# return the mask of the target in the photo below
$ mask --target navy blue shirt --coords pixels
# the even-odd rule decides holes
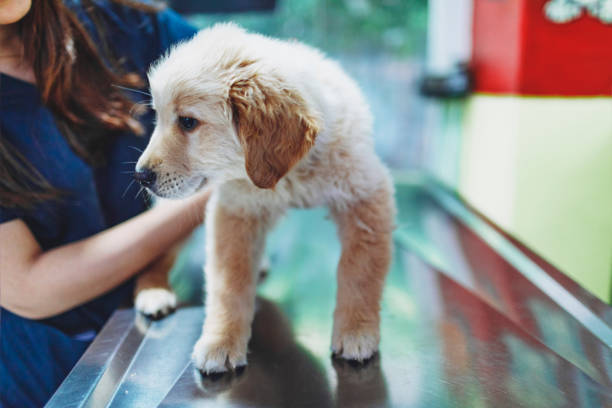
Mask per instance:
[[[48,202],[28,211],[0,207],[0,224],[18,218],[25,222],[43,249],[47,250],[85,238],[109,228],[142,212],[145,207],[142,197],[134,198],[138,190],[134,185],[128,186],[131,181],[129,172],[148,141],[152,120],[151,113],[144,117],[147,138],[123,132],[113,139],[105,165],[93,168],[73,152],[59,130],[52,114],[41,102],[40,94],[35,86],[0,73],[0,135],[19,151],[41,174],[50,184],[66,193],[61,200]],[[57,388],[113,311],[132,294],[133,285],[130,281],[95,299],[54,317],[35,321],[18,316],[4,309],[0,309],[0,407],[17,407],[22,408],[42,406]],[[97,16],[101,21],[106,42],[127,71],[140,73],[144,78],[148,66],[173,43],[192,36],[196,31],[171,10],[148,13],[102,0],[97,0]],[[99,43],[100,37],[88,15],[83,12],[78,1],[65,1],[76,13],[94,41]],[[147,99],[142,95],[134,93],[129,96],[136,101]]]

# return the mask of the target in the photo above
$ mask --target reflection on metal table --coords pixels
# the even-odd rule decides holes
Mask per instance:
[[[250,365],[241,373],[203,379],[190,363],[190,351],[200,333],[204,310],[199,306],[185,306],[164,320],[151,322],[129,310],[117,311],[47,405],[51,407],[245,407],[409,407],[612,407],[612,310],[536,255],[466,207],[457,197],[432,183],[401,182],[396,186],[399,214],[393,267],[388,275],[382,307],[381,348],[379,355],[363,367],[331,359],[329,349],[335,293],[335,268],[341,249],[334,228],[321,209],[292,211],[268,238],[268,252],[272,265],[269,275],[260,287],[248,356]]]

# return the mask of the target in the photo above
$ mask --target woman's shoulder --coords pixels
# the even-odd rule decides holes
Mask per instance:
[[[67,0],[66,4],[73,10],[95,41],[102,41],[110,48],[117,58],[123,60],[130,65],[128,69],[146,70],[151,63],[168,49],[172,44],[191,37],[196,32],[195,28],[172,10],[161,6],[151,1],[124,0],[120,1],[106,0],[91,0],[92,7],[87,8],[81,0]]]

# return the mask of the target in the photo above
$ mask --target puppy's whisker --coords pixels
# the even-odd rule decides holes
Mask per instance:
[[[125,195],[129,189],[133,184],[135,181],[136,180],[132,179],[126,188],[121,196],[121,198],[124,198]]]
[[[140,194],[144,189],[144,187],[140,187],[140,188],[137,193],[135,197],[133,198],[136,199],[137,199]]]
[[[135,173],[135,171],[122,171],[121,174],[130,174],[130,175]]]
[[[126,161],[124,162],[120,163],[122,164],[135,164],[138,162],[136,161]]]
[[[140,90],[123,86],[115,84],[112,84],[113,87],[120,89],[137,93],[147,96],[152,97],[152,96],[150,93]]]
[[[143,153],[143,150],[139,149],[138,147],[132,146],[127,146],[130,148],[139,152],[139,153]]]
[[[129,112],[130,116],[134,116],[134,113],[137,113],[139,115],[145,113],[147,109],[151,107],[151,103],[149,102],[136,102],[138,103],[134,103]]]

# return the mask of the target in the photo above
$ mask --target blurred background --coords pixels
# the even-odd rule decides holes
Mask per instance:
[[[377,151],[398,176],[442,184],[458,193],[472,207],[604,301],[610,302],[612,267],[612,23],[612,0],[231,0],[226,2],[175,0],[169,4],[201,29],[222,21],[233,21],[253,31],[281,38],[294,38],[323,50],[342,65],[361,85],[375,117],[375,138]],[[182,261],[199,265],[202,260],[196,251]],[[272,261],[279,258],[278,245],[271,245],[270,254]],[[200,296],[194,291],[187,298]]]

